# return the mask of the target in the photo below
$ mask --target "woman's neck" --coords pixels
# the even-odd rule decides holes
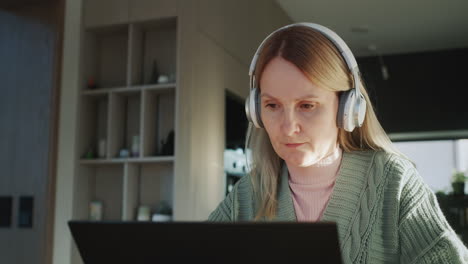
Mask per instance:
[[[338,144],[330,152],[313,165],[306,167],[289,166],[286,161],[290,177],[290,181],[293,183],[302,184],[318,184],[318,183],[330,180],[334,180],[339,168],[341,163],[342,151]]]

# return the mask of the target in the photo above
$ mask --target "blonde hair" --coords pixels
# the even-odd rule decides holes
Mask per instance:
[[[260,82],[262,73],[268,63],[274,58],[278,56],[292,63],[299,69],[317,86],[339,93],[351,89],[353,84],[352,76],[345,62],[332,42],[320,33],[310,28],[303,26],[295,26],[275,33],[265,44],[258,59],[255,71],[258,85]],[[254,189],[255,198],[259,207],[255,220],[262,218],[272,219],[276,215],[277,207],[277,190],[282,160],[274,150],[265,129],[261,128],[256,128],[250,123],[247,131],[246,142],[246,148],[251,150],[251,162],[250,175]],[[364,150],[381,150],[404,157],[395,147],[379,123],[362,80],[359,80],[360,90],[367,103],[365,118],[362,127],[357,127],[350,133],[339,127],[338,142],[341,148],[346,152]]]

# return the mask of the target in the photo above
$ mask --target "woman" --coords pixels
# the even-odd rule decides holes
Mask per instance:
[[[342,256],[345,263],[468,263],[468,251],[446,220],[440,209],[435,196],[420,176],[411,161],[395,149],[376,117],[367,93],[360,79],[354,58],[344,42],[331,30],[316,24],[293,24],[273,32],[262,44],[252,62],[251,95],[247,102],[249,119],[254,123],[249,125],[246,145],[252,152],[252,167],[249,175],[241,179],[226,198],[209,216],[209,221],[332,221],[337,223]]]

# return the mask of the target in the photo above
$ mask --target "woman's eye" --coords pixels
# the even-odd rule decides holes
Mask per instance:
[[[316,106],[313,104],[303,104],[302,103],[301,108],[308,110],[312,109]]]
[[[268,108],[275,109],[279,106],[276,104],[269,103],[271,104],[265,104],[267,105],[264,107]]]

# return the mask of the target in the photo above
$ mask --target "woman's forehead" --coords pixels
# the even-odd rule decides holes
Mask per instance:
[[[332,92],[313,84],[313,82],[300,70],[293,64],[279,57],[276,57],[269,62],[263,71],[260,82],[261,95],[276,98],[284,98],[297,99],[312,95],[312,97],[316,97],[318,98],[326,96]]]
[[[281,99],[285,99],[291,97],[291,99],[295,99],[297,101],[311,99],[319,99],[322,97],[311,93],[305,94],[304,95],[288,94],[291,96],[283,96],[279,97],[279,98],[266,92],[261,92],[261,98],[268,99],[277,99],[275,100]]]

